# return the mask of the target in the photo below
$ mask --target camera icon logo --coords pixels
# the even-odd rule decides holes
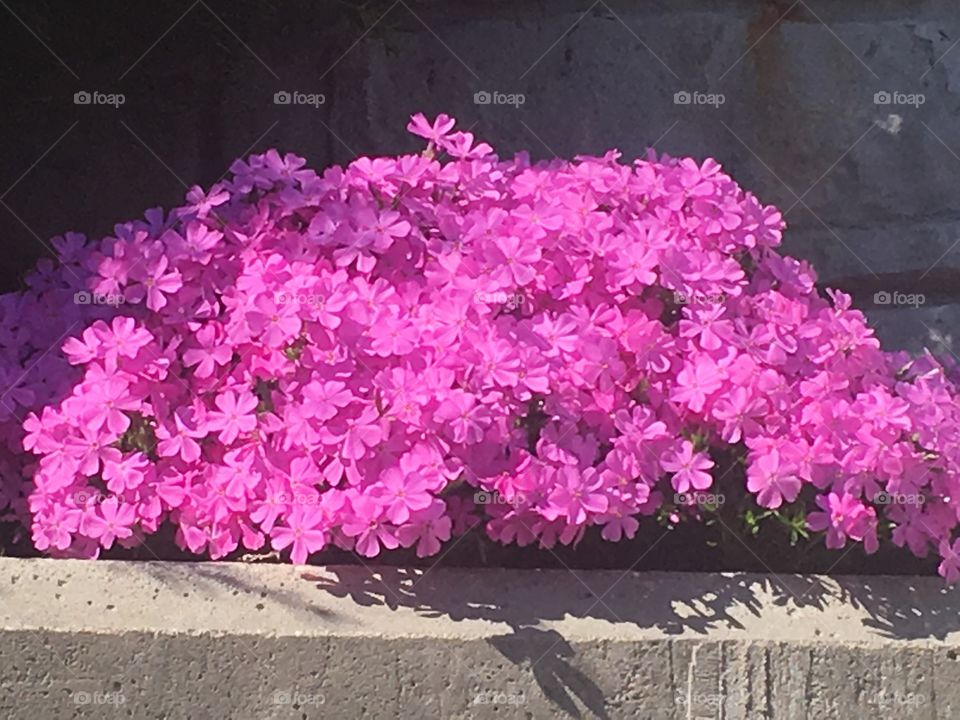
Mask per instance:
[[[691,94],[687,91],[679,91],[674,94],[674,103],[677,105],[687,105],[691,104],[692,98]]]
[[[85,91],[79,91],[74,94],[73,98],[74,104],[79,105],[87,105],[91,104],[92,100],[92,96],[89,92]]]
[[[890,93],[886,91],[879,91],[874,94],[874,103],[878,105],[889,105],[892,101],[892,97]]]
[[[274,94],[274,103],[277,105],[289,105],[292,101],[292,97],[290,93],[286,91],[279,91]]]
[[[478,105],[487,105],[491,104],[492,100],[491,92],[486,91],[479,91],[474,94],[474,103]]]
[[[74,293],[74,303],[78,305],[87,305],[91,304],[92,298],[91,294],[87,291],[82,290]]]
[[[890,293],[886,291],[879,291],[874,294],[873,299],[874,303],[878,305],[887,305],[891,304],[892,298]]]

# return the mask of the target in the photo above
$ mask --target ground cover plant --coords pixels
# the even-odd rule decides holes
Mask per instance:
[[[611,542],[632,538],[641,523],[706,522],[732,497],[745,524],[774,521],[794,537],[816,534],[833,550],[860,542],[869,553],[885,542],[940,556],[940,571],[950,582],[960,578],[958,373],[953,360],[884,351],[848,295],[818,288],[810,265],[776,253],[785,226],[779,212],[738,187],[716,162],[656,156],[623,163],[618,154],[534,163],[524,154],[504,160],[448,118],[416,115],[408,128],[426,144],[422,154],[360,159],[318,174],[297,157],[272,151],[235,162],[230,177],[209,189],[192,188],[183,206],[118,225],[112,235],[95,241],[70,233],[52,240],[58,259],[40,261],[23,291],[0,296],[0,473],[0,509],[23,525],[36,549],[57,556],[95,557],[116,544],[131,548],[170,525],[181,549],[217,560],[239,551],[277,551],[298,564],[330,545],[371,557],[402,546],[428,557],[478,523],[497,542],[550,547],[577,543],[590,531]]]

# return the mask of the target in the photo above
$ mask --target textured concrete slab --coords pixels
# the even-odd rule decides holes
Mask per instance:
[[[434,569],[427,571],[356,567],[305,568],[271,565],[94,562],[2,559],[0,563],[0,711],[7,718],[289,718],[340,717],[405,718],[593,717],[608,718],[953,718],[960,710],[960,595],[934,578],[843,578],[747,575]]]

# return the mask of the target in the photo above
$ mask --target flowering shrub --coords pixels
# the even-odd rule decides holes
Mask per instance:
[[[610,542],[634,536],[641,516],[700,519],[735,485],[801,532],[822,531],[830,549],[859,541],[870,552],[886,537],[920,555],[938,548],[947,579],[960,577],[960,541],[953,540],[960,500],[960,425],[955,368],[930,357],[885,353],[843,292],[818,293],[810,266],[775,253],[784,226],[778,211],[740,189],[715,162],[652,156],[625,166],[617,155],[533,164],[522,154],[505,162],[442,114],[432,124],[417,114],[408,129],[428,142],[422,155],[360,159],[317,175],[298,157],[271,152],[234,163],[231,179],[187,194],[186,204],[166,215],[158,208],[95,243],[73,233],[53,240],[61,263],[41,262],[23,291],[0,299],[3,451],[4,504],[29,524],[35,548],[53,554],[92,557],[115,543],[132,546],[171,522],[181,548],[218,559],[240,548],[286,550],[297,564],[330,543],[368,557],[403,545],[424,556],[481,521],[490,537],[504,543],[575,544],[592,525]]]

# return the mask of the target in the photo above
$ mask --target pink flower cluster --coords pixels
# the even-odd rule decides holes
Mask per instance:
[[[0,502],[29,523],[35,547],[52,554],[92,557],[115,543],[134,545],[170,522],[181,548],[218,559],[240,549],[287,551],[296,564],[330,544],[370,557],[402,545],[428,556],[478,523],[503,543],[574,544],[593,526],[610,542],[635,535],[640,517],[662,509],[676,516],[699,517],[698,493],[721,492],[739,482],[765,509],[801,508],[832,549],[859,541],[871,552],[886,537],[920,555],[938,548],[949,580],[960,577],[960,542],[953,540],[960,507],[960,413],[956,369],[927,356],[883,353],[862,315],[842,292],[819,293],[809,265],[775,253],[784,226],[779,212],[739,188],[715,163],[653,156],[622,165],[618,153],[533,164],[524,153],[505,161],[443,114],[432,123],[417,114],[408,129],[428,142],[423,154],[359,159],[316,175],[299,157],[271,152],[234,163],[231,178],[206,191],[191,189],[184,205],[167,214],[157,208],[95,243],[73,233],[54,240],[61,263],[41,262],[25,292],[0,297],[0,357],[3,493]]]

